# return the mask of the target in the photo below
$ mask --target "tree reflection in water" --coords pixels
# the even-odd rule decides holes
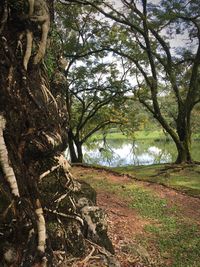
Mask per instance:
[[[90,164],[94,164],[113,167],[119,166],[134,165],[146,165],[164,163],[170,163],[175,161],[176,157],[176,149],[173,142],[161,140],[160,141],[152,140],[144,140],[136,141],[125,139],[107,139],[106,142],[103,140],[94,141],[84,145],[83,148],[84,162]],[[192,153],[194,160],[200,161],[200,141],[193,141]]]

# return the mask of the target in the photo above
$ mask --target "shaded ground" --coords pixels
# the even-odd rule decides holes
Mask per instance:
[[[199,237],[200,199],[194,198],[157,184],[140,181],[136,181],[126,176],[117,175],[104,170],[79,167],[72,167],[72,173],[79,179],[83,179],[96,188],[98,205],[107,211],[108,216],[109,228],[109,234],[115,247],[116,255],[120,262],[122,267],[160,266],[187,267],[200,267],[200,258],[199,249],[200,241]]]

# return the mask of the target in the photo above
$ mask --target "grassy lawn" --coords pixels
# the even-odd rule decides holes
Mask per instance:
[[[153,182],[165,185],[172,188],[179,190],[189,195],[193,196],[200,197],[200,165],[190,165],[186,166],[178,165],[179,166],[164,164],[158,165],[138,166],[134,166],[120,167],[112,168],[112,170],[116,171],[122,174],[128,174],[133,176],[141,180]]]
[[[163,131],[155,130],[157,131],[137,131],[134,133],[134,137],[136,140],[140,140],[157,139],[163,139],[167,137],[164,135]],[[128,138],[125,135],[120,132],[115,132],[111,133],[108,133],[106,136],[107,139],[123,139]],[[99,140],[103,138],[103,135],[100,133],[96,133],[90,138],[93,140]],[[130,139],[132,139],[131,136]]]
[[[154,262],[153,266],[166,267],[164,266],[177,267],[200,267],[200,234],[198,225],[182,215],[177,206],[169,206],[166,200],[154,195],[153,192],[143,188],[135,183],[124,184],[120,183],[113,183],[106,179],[95,179],[95,174],[91,172],[91,175],[88,174],[81,178],[88,182],[97,190],[113,193],[123,199],[128,203],[130,208],[136,210],[138,214],[150,222],[150,223],[145,226],[145,235],[139,233],[135,241],[147,250]],[[149,168],[148,173],[152,174],[154,172]],[[142,171],[139,175],[143,176]],[[130,246],[129,250],[131,250]]]
[[[166,139],[166,138],[170,139],[170,138],[167,134],[167,137],[162,130],[149,130],[147,131],[136,131],[134,132],[134,136],[135,140],[149,140],[147,139],[159,140]],[[109,139],[124,139],[128,138],[128,139],[132,139],[134,138],[129,138],[125,135],[121,132],[110,132],[112,133],[107,133],[106,138]],[[93,135],[92,134],[91,140],[102,140],[103,136],[101,132],[99,132]],[[197,139],[196,140],[200,139],[200,134],[193,134],[193,139]]]

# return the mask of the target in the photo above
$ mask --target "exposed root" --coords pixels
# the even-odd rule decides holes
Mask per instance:
[[[19,197],[20,196],[17,182],[13,169],[10,165],[9,162],[8,153],[4,139],[3,134],[3,132],[5,128],[6,123],[5,119],[3,115],[0,115],[0,163],[6,179],[10,186],[11,192],[15,197]]]
[[[35,0],[28,0],[29,4],[29,17],[33,15],[34,11],[34,8]]]
[[[46,0],[41,1],[37,0],[28,0],[29,4],[29,11],[27,15],[31,22],[37,23],[39,27],[40,25],[41,31],[41,38],[38,50],[33,60],[33,64],[38,64],[43,58],[45,54],[47,42],[47,39],[50,26],[50,19],[48,9],[46,2]],[[31,57],[33,40],[33,33],[29,30],[28,29],[26,34],[27,38],[27,41],[26,50],[24,58],[23,63],[25,70],[27,70],[28,65],[30,57]]]
[[[46,103],[50,102],[50,100],[51,98],[53,102],[57,110],[58,110],[58,107],[57,102],[50,90],[48,89],[48,85],[45,84],[46,82],[44,78],[42,78],[42,82],[41,89],[45,99]]]
[[[83,225],[84,225],[83,219],[79,216],[77,214],[71,215],[59,212],[58,212],[55,210],[53,210],[45,208],[45,211],[47,211],[54,214],[64,218],[67,218],[74,219],[80,222],[82,226]]]
[[[28,67],[28,63],[31,56],[32,50],[33,34],[30,30],[27,30],[26,35],[27,42],[26,47],[25,56],[24,54],[23,64],[26,71]]]
[[[58,161],[59,165],[63,168],[66,173],[68,173],[70,168],[71,168],[70,164],[68,162],[65,157],[61,154],[60,156],[56,156],[55,159]]]
[[[65,174],[66,180],[67,178],[67,184],[66,182],[65,187],[67,187],[74,191],[75,187],[75,182],[73,181],[71,173],[69,171],[71,167],[70,165],[64,156],[64,155],[61,154],[58,156],[53,157],[58,161],[58,163],[63,170]],[[72,187],[70,188],[70,187],[72,184]]]
[[[12,64],[9,69],[8,78],[7,77],[8,85],[8,89],[10,92],[11,85],[13,81],[13,74],[14,68]]]
[[[42,33],[40,42],[38,50],[33,60],[33,64],[38,64],[43,58],[45,54],[47,43],[47,39],[50,26],[50,19],[48,7],[46,1],[44,0],[43,1],[35,0],[34,6],[35,10],[34,11],[33,16],[30,17],[30,20],[37,23],[41,26],[41,33]],[[41,11],[37,12],[35,11],[39,9]]]
[[[39,199],[37,199],[36,202],[36,207],[35,212],[37,219],[38,238],[38,245],[37,247],[38,251],[45,253],[46,237],[46,228],[45,221],[43,213],[43,210],[40,203]]]
[[[0,34],[1,34],[4,28],[4,26],[7,20],[8,16],[8,3],[7,2],[9,1],[5,0],[4,4],[4,8],[0,23]]]
[[[91,251],[80,263],[84,265],[82,266],[84,267],[88,266],[86,265],[91,258],[94,252],[95,252],[95,248],[93,245]]]
[[[41,28],[42,30],[42,36],[38,51],[35,57],[34,58],[33,64],[34,62],[34,64],[38,64],[43,58],[45,54],[47,41],[48,33],[50,25],[48,24],[50,24],[49,19],[49,17],[47,17],[45,22],[43,24]]]
[[[87,239],[85,240],[93,246],[96,247],[96,248],[99,252],[100,253],[106,256],[107,257],[111,257],[109,256],[113,255],[104,248],[98,245],[90,240]]]
[[[68,192],[62,195],[57,199],[53,202],[57,203],[57,207],[58,206],[60,202],[64,199],[65,199],[65,197],[70,193]]]
[[[50,170],[48,170],[40,175],[39,177],[40,181],[46,176],[52,172],[56,170],[61,166],[59,165],[55,165],[57,166],[53,166]]]
[[[61,156],[56,156],[55,159],[58,163],[58,165],[53,166],[53,167],[40,175],[40,181],[46,176],[50,174],[50,173],[55,171],[56,170],[61,167],[64,171],[67,176],[69,176],[66,174],[69,174],[69,170],[71,167],[67,160],[66,159],[63,155],[59,155]],[[49,136],[45,135],[49,141],[49,142],[53,143],[55,143],[50,140],[50,139],[54,139]]]

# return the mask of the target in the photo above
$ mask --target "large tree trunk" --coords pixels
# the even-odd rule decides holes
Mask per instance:
[[[178,154],[175,163],[179,164],[184,163],[191,163],[192,161],[192,160],[189,147],[188,146],[188,142],[186,141],[181,143],[176,144]]]
[[[86,244],[85,237],[89,238],[100,245],[104,246],[113,253],[112,245],[106,235],[106,229],[99,220],[103,217],[101,209],[93,208],[95,204],[94,192],[90,189],[91,195],[85,195],[82,191],[82,185],[73,179],[69,171],[69,166],[63,155],[67,145],[67,121],[62,84],[63,78],[59,72],[55,76],[51,90],[45,68],[42,62],[46,47],[46,42],[49,25],[49,11],[45,0],[25,1],[10,1],[5,0],[0,3],[0,129],[0,213],[0,227],[1,231],[0,240],[0,262],[5,266],[19,266],[23,267],[42,266],[57,266],[60,259],[55,251],[63,251],[78,256],[83,255],[86,250]],[[89,211],[93,212],[95,223],[101,231],[91,232],[95,225],[90,225],[92,218],[88,219],[90,215]],[[107,242],[102,241],[101,233]],[[83,195],[86,200],[81,202]],[[95,216],[99,211],[99,216]]]
[[[172,138],[176,146],[177,152],[177,157],[175,163],[178,164],[186,163],[190,163],[192,162],[191,151],[191,137],[188,133],[188,129],[186,128],[182,128],[180,133],[180,130],[177,135],[171,134],[171,130],[169,134]]]
[[[176,161],[177,164],[184,163],[190,163],[192,162],[191,151],[191,137],[189,125],[188,127],[184,127],[178,128],[178,134],[179,138],[178,142],[176,142],[177,151],[178,153]]]
[[[174,143],[176,143],[177,151],[178,153],[176,161],[177,164],[184,163],[190,163],[192,162],[191,151],[191,126],[190,122],[191,112],[182,108],[181,110],[180,108],[179,114],[177,118],[176,125],[177,123],[177,128],[178,140]]]
[[[167,122],[164,118],[161,113],[156,115],[152,112],[153,113],[155,118],[165,130],[171,137],[175,144],[177,149],[177,157],[175,163],[177,164],[186,163],[190,163],[192,162],[191,151],[191,126],[190,122],[191,112],[187,111],[183,109],[179,109],[179,114],[176,121],[176,129],[173,129]],[[142,105],[143,104],[145,102],[141,101]]]

